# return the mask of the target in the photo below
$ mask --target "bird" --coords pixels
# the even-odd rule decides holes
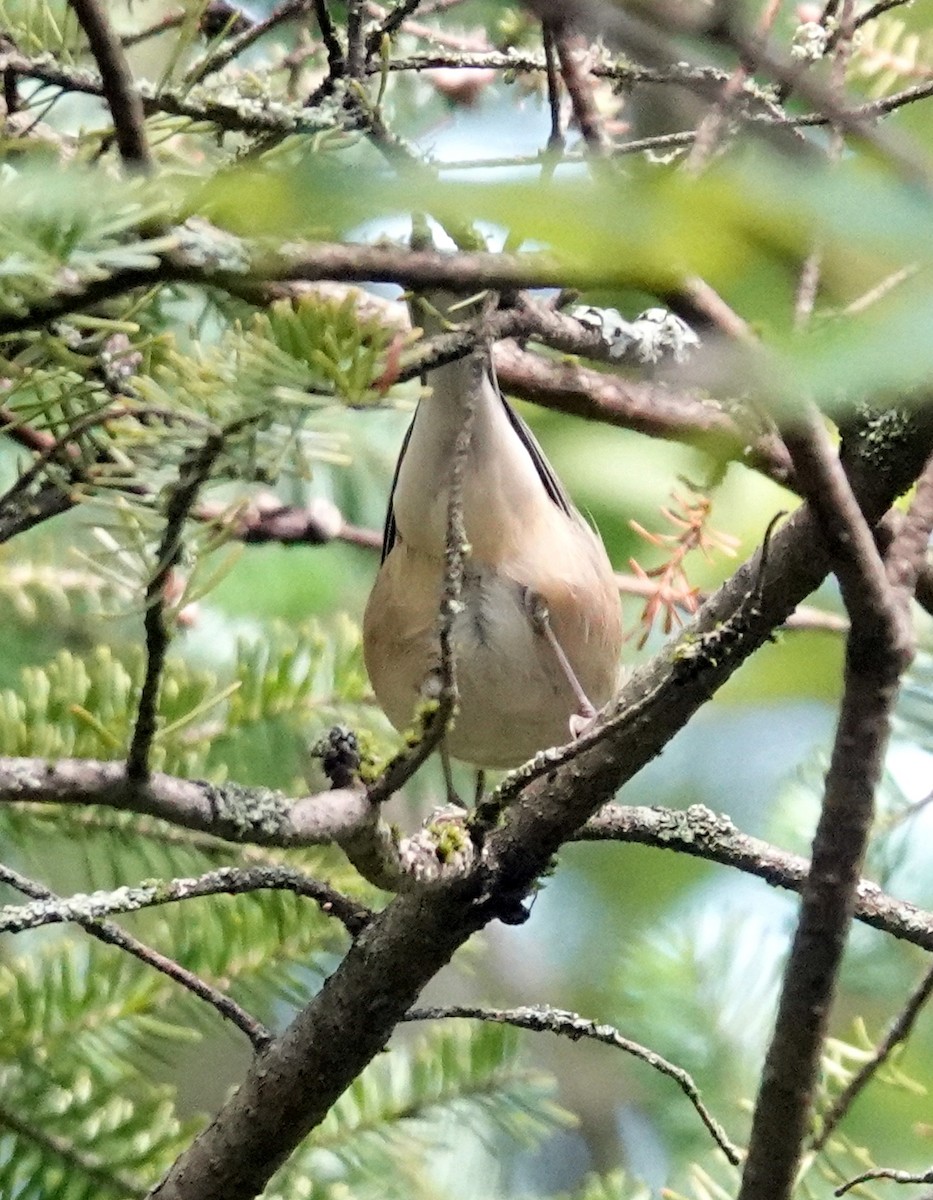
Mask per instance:
[[[418,705],[423,703],[440,665],[439,623],[454,446],[464,421],[464,402],[472,393],[474,404],[470,440],[462,468],[462,516],[466,539],[460,604],[450,627],[459,705],[441,748],[450,795],[449,756],[478,768],[512,769],[545,749],[568,742],[590,725],[617,690],[623,634],[618,589],[602,539],[574,506],[530,429],[501,393],[488,347],[480,370],[465,358],[442,365],[429,373],[430,390],[419,401],[401,449],[389,497],[380,566],[365,609],[363,623],[364,660],[375,696],[392,725],[401,732],[411,727]],[[424,329],[449,326],[454,298],[441,294],[422,299],[415,315]]]

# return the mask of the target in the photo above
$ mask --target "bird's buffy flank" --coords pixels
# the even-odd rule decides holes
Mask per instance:
[[[397,730],[410,726],[425,685],[439,664],[438,626],[454,445],[463,423],[463,402],[476,389],[471,439],[463,474],[463,518],[467,542],[460,610],[451,626],[460,707],[445,744],[451,756],[480,767],[513,768],[540,750],[569,741],[613,695],[617,681],[622,637],[620,604],[611,566],[601,540],[572,504],[527,426],[502,397],[490,362],[482,372],[463,360],[436,369],[430,374],[431,393],[421,400],[401,451],[388,510],[384,556],[364,616],[364,657],[376,698]]]

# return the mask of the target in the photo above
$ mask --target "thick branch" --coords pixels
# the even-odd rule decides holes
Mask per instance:
[[[803,429],[786,435],[798,478],[817,511],[851,621],[847,647],[844,693],[810,869],[803,888],[800,917],[785,972],[775,1028],[762,1073],[739,1200],[787,1200],[791,1194],[807,1131],[837,976],[854,907],[858,877],[873,820],[875,788],[880,777],[899,677],[910,656],[905,610],[889,583],[873,538],[821,423],[814,414]]]
[[[400,842],[359,784],[293,799],[273,790],[184,780],[157,773],[133,780],[119,763],[66,759],[50,762],[26,758],[0,758],[0,804],[20,801],[69,804],[96,804],[155,817],[183,827],[236,842],[279,847],[327,844],[338,844],[363,876],[384,890],[402,892],[455,873],[462,863],[462,857],[440,858],[429,830]],[[470,849],[469,839],[464,835],[465,848]]]
[[[67,759],[51,762],[29,758],[0,758],[0,802],[31,802],[86,805],[95,804],[155,817],[179,826],[234,841],[277,847],[337,843],[361,830],[371,820],[371,809],[362,789],[337,789],[294,800],[272,790],[183,780],[155,772],[136,782],[127,777],[122,763]]]
[[[145,785],[133,786],[126,779],[119,764],[89,760],[62,760],[54,765],[37,759],[0,758],[0,803],[38,803],[105,806],[156,817],[180,826],[233,842],[283,848],[335,843],[346,846],[370,821],[370,807],[360,792],[328,792],[293,800],[274,792],[232,784],[212,785],[153,773]],[[698,805],[685,811],[606,804],[575,836],[583,841],[614,840],[671,849],[744,871],[777,886],[798,892],[809,867],[807,860],[740,833],[729,819]],[[909,903],[888,896],[875,884],[862,879],[857,888],[856,915],[864,923],[921,948],[933,951],[933,915]]]
[[[570,285],[585,286],[598,284],[602,272],[579,274],[543,254],[512,255],[415,251],[402,247],[323,243],[309,244],[272,254],[217,233],[217,245],[211,245],[211,231],[202,226],[196,237],[183,230],[176,230],[174,249],[155,257],[152,266],[119,269],[102,278],[96,277],[53,294],[26,311],[0,315],[0,337],[38,328],[57,318],[141,288],[174,282],[217,288],[260,302],[268,285],[285,281],[392,282],[415,289],[450,288],[467,295],[490,287],[501,290],[557,286]],[[240,269],[229,270],[231,255],[240,263]]]
[[[578,364],[554,360],[519,349],[514,343],[504,342],[497,345],[495,359],[498,378],[506,393],[550,408],[670,440],[682,441],[709,449],[714,455],[735,458],[756,468],[786,486],[792,486],[792,467],[787,453],[777,438],[760,438],[751,443],[728,414],[696,393],[673,391],[659,384],[632,380]]]

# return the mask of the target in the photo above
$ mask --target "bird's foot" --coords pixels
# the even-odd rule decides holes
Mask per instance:
[[[592,705],[587,704],[586,710],[573,713],[569,720],[569,728],[572,740],[576,740],[592,730],[595,726],[599,715]]]

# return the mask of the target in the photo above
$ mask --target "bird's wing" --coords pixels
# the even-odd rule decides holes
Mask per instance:
[[[414,424],[414,416],[406,431],[395,468],[390,489],[383,534],[381,562],[384,562],[395,545],[398,539],[398,533],[394,511],[394,496],[403,460],[411,437]]]
[[[563,513],[572,518],[576,516],[576,510],[563,486],[545,456],[536,438],[524,420],[515,410],[502,393],[493,377],[498,395],[511,425],[526,449],[549,498]],[[393,501],[400,470],[411,436],[414,423],[414,417],[404,437],[392,481],[384,526],[381,561],[384,561],[398,541],[398,534],[394,512]]]
[[[568,516],[573,517],[576,511],[567,493],[544,454],[532,431],[518,413],[509,403],[499,389],[496,381],[496,388],[510,423],[528,452],[546,492],[554,504]]]

